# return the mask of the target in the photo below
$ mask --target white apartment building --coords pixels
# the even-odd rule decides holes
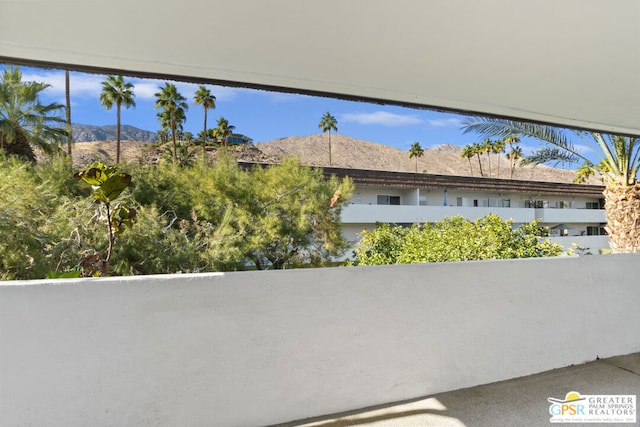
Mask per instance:
[[[605,186],[564,183],[439,175],[416,173],[333,168],[324,168],[325,175],[350,176],[355,184],[354,194],[342,212],[343,234],[347,240],[354,243],[358,241],[358,234],[365,229],[373,230],[377,223],[388,223],[400,225],[439,221],[445,218],[460,215],[471,220],[483,217],[490,213],[498,215],[504,219],[513,219],[515,225],[539,219],[542,226],[548,229],[552,241],[570,249],[575,244],[596,254],[609,248],[608,241],[604,228],[606,221],[602,192]]]

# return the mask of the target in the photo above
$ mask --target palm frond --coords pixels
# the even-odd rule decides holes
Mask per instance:
[[[547,163],[551,163],[555,166],[567,164],[574,164],[580,161],[581,157],[576,156],[566,150],[556,147],[544,147],[521,160],[521,164],[526,165],[534,164],[535,165]]]
[[[497,136],[505,138],[515,135],[521,135],[537,139],[548,143],[568,153],[561,158],[574,158],[573,162],[589,160],[574,147],[567,135],[569,131],[565,129],[547,125],[487,117],[473,117],[463,123],[463,128],[464,133],[475,132],[488,137],[495,137]]]

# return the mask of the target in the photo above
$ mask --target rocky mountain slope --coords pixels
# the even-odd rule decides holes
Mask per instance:
[[[338,134],[331,134],[332,154],[332,166],[365,169],[416,172],[416,158],[409,158],[409,152],[392,147],[361,140]],[[254,144],[266,155],[272,156],[293,155],[298,156],[311,165],[327,166],[329,162],[328,134],[315,134],[307,136],[295,136]],[[448,175],[481,176],[477,156],[469,160],[460,158],[462,147],[451,145],[441,145],[425,150],[423,157],[417,159],[417,172]],[[540,166],[518,166],[514,168],[513,179],[561,182],[572,182],[576,171]],[[509,161],[504,155],[500,156],[492,154],[490,160],[485,153],[480,159],[483,176],[497,178],[509,178]],[[600,184],[594,179],[588,183]]]
[[[101,126],[78,124],[73,124],[73,140],[79,142],[105,141],[114,140],[116,139],[116,125],[111,125]],[[130,125],[121,125],[121,141],[130,141],[153,142],[157,135],[154,132],[146,131]]]
[[[332,134],[332,166],[339,167],[378,170],[416,172],[416,158],[410,159],[408,152],[393,147],[362,140],[339,134]],[[229,148],[241,161],[275,163],[283,156],[298,156],[304,163],[316,166],[329,166],[328,134],[314,134],[306,136],[294,136],[248,146],[237,146]],[[424,156],[417,160],[417,172],[446,175],[481,176],[477,156],[470,160],[459,158],[462,148],[454,145],[441,145],[425,150]],[[101,141],[76,143],[74,149],[74,163],[79,166],[98,160],[112,162],[115,157],[115,145],[113,141]],[[535,181],[572,182],[576,171],[541,166],[515,166],[513,175],[514,179]],[[160,151],[150,144],[137,141],[122,141],[122,156],[128,161],[144,161],[153,162],[158,159]],[[491,155],[490,163],[485,153],[480,159],[484,177],[509,178],[509,160],[504,156]],[[210,157],[214,158],[219,150],[210,146],[207,152]],[[595,178],[588,183],[601,184]],[[199,152],[202,147],[192,147]]]

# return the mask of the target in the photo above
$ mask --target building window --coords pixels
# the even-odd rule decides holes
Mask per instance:
[[[587,202],[586,205],[586,209],[600,209],[599,203],[597,202]]]
[[[587,230],[586,234],[589,236],[606,235],[606,231],[604,227],[598,226],[587,226]]]
[[[456,206],[460,206],[459,207],[463,206],[463,201],[462,197],[457,197],[456,200]]]
[[[427,206],[427,197],[423,195],[420,195],[419,198],[419,205],[422,206]]]
[[[377,204],[380,205],[400,205],[400,196],[381,195],[377,195]]]
[[[473,205],[474,207],[478,207],[478,200],[476,199],[473,200]]]
[[[508,208],[512,207],[510,205],[510,199],[502,199],[502,207]]]

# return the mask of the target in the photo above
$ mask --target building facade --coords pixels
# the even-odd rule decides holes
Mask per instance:
[[[474,220],[492,213],[514,221],[514,225],[539,220],[541,225],[548,230],[552,241],[568,248],[583,248],[584,252],[596,254],[609,249],[608,238],[604,229],[606,222],[602,192],[605,186],[488,178],[350,169],[324,168],[324,175],[349,176],[354,180],[355,192],[342,212],[343,236],[352,243],[358,242],[358,234],[366,229],[373,230],[378,222],[402,225],[438,221],[458,215]]]

